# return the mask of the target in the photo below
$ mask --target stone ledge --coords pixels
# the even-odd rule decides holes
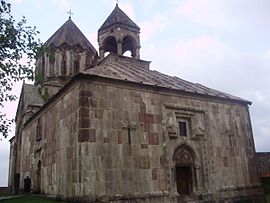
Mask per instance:
[[[72,202],[85,203],[104,202],[132,202],[130,201],[139,202],[147,201],[146,202],[151,199],[155,199],[155,202],[166,202],[170,203],[176,202],[177,194],[173,193],[170,193],[166,191],[162,192],[158,191],[156,192],[141,193],[123,194],[107,195],[97,194],[93,194],[82,196],[76,196],[70,197],[58,196],[48,195],[47,197],[51,199],[63,201],[68,201]],[[166,201],[170,199],[173,201]]]

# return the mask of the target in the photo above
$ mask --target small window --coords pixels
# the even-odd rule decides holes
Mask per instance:
[[[187,123],[182,121],[180,121],[179,124],[179,130],[180,136],[188,137],[187,136]]]
[[[128,128],[128,144],[131,145],[131,130],[132,129]]]
[[[38,118],[37,126],[36,139],[38,141],[42,139],[42,127],[41,120],[42,119]]]
[[[61,75],[66,75],[67,74],[66,71],[66,61],[63,60],[61,63]]]
[[[78,73],[80,70],[80,64],[79,60],[74,60],[74,73]]]
[[[54,71],[53,66],[50,66],[50,74],[51,76],[54,75]]]
[[[61,68],[61,75],[66,75],[67,73],[67,57],[65,52],[62,53]]]

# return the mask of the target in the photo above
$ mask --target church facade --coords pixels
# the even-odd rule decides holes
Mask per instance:
[[[38,59],[36,70],[37,78],[34,85],[24,84],[22,90],[16,117],[16,135],[11,141],[10,170],[9,183],[11,188],[18,190],[23,187],[23,179],[28,175],[32,180],[34,191],[67,201],[82,202],[155,202],[159,203],[196,202],[265,202],[261,185],[256,169],[255,157],[256,157],[249,112],[250,102],[234,96],[174,77],[166,75],[150,69],[150,62],[140,59],[140,29],[117,5],[98,31],[99,54],[70,18],[45,44],[51,50]],[[131,57],[122,56],[126,51],[130,51]]]

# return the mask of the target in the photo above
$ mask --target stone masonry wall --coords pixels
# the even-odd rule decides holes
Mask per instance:
[[[69,186],[73,182],[75,174],[72,173],[73,161],[76,148],[77,135],[78,105],[78,87],[75,86],[58,100],[37,116],[39,117],[35,119],[23,129],[22,154],[23,160],[21,163],[21,186],[23,186],[23,179],[27,174],[32,178],[33,190],[37,189],[37,170],[38,162],[41,161],[41,192],[46,194],[59,195],[66,195]],[[39,128],[42,138],[37,140],[38,127]]]
[[[23,147],[22,178],[28,173],[35,180],[35,172],[38,161],[42,160],[42,192],[49,195],[53,195],[62,199],[111,202],[125,202],[129,199],[138,199],[142,202],[176,202],[177,192],[175,172],[176,163],[173,159],[174,153],[183,146],[194,151],[192,194],[195,200],[209,201],[243,197],[250,197],[260,193],[259,183],[254,160],[254,146],[247,105],[191,97],[160,91],[156,89],[143,89],[104,82],[81,81],[41,114],[40,118],[42,122],[42,140],[36,141],[37,118],[23,130]],[[186,138],[179,135],[178,122],[183,120],[188,123],[188,134]]]
[[[77,155],[77,168],[78,178],[69,191],[68,196],[90,196],[97,199],[102,198],[112,200],[116,198],[125,199],[129,197],[140,198],[150,198],[154,196],[176,195],[175,164],[172,158],[175,150],[180,146],[185,145],[194,150],[195,156],[195,173],[192,192],[204,199],[234,198],[238,196],[250,196],[262,192],[258,189],[259,183],[254,160],[254,146],[247,105],[210,100],[208,101],[189,97],[156,92],[103,84],[85,83],[81,86],[80,98],[78,146]],[[180,137],[176,121],[180,119],[187,119],[189,123],[189,137]],[[170,122],[174,122],[171,126]]]

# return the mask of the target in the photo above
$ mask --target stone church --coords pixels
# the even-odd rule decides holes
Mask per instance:
[[[254,143],[249,112],[249,101],[210,88],[161,73],[150,68],[150,62],[140,59],[140,28],[116,4],[115,8],[98,30],[99,51],[96,50],[70,18],[48,39],[45,45],[49,50],[37,59],[35,85],[23,84],[16,116],[16,135],[11,140],[9,179],[9,186],[16,191],[23,189],[23,179],[28,175],[32,180],[32,191],[67,201],[81,202],[150,203],[205,202],[240,202],[257,203],[264,202],[263,192],[256,169]],[[131,54],[130,58],[122,55],[127,51]]]

